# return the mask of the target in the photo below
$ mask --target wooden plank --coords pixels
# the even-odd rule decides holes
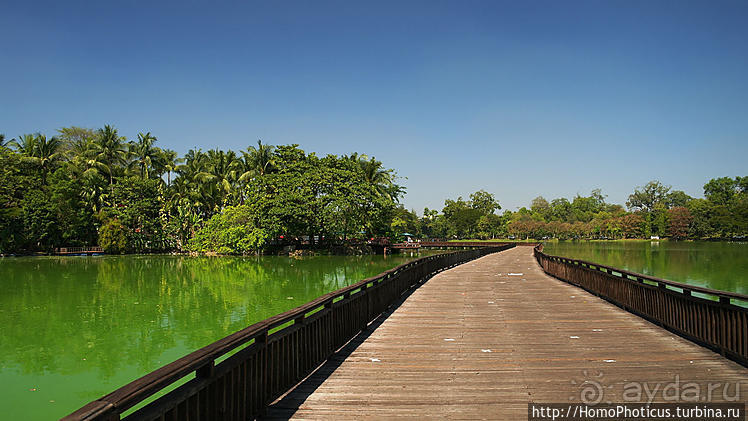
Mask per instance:
[[[731,391],[742,382],[740,402],[748,398],[748,370],[741,366],[578,288],[546,275],[532,257],[532,248],[517,248],[487,256],[440,273],[418,289],[367,336],[355,339],[293,390],[272,404],[266,418],[327,419],[371,419],[402,417],[468,419],[524,419],[528,402],[582,402],[582,384],[586,381],[599,383],[604,391],[604,401],[623,401],[626,385],[641,384],[659,388],[653,400],[664,401],[663,386],[676,382],[697,384],[705,394],[709,384],[731,385]],[[712,394],[711,402],[725,401],[729,396]]]

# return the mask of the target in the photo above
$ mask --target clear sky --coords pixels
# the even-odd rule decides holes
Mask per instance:
[[[152,131],[161,145],[183,153],[192,147],[242,150],[259,139],[272,144],[298,143],[307,151],[342,154],[356,151],[372,155],[398,171],[409,191],[403,202],[420,213],[425,206],[441,209],[444,200],[483,188],[495,194],[505,210],[527,205],[538,194],[550,199],[602,188],[609,201],[623,203],[633,188],[654,178],[699,197],[704,183],[714,177],[748,174],[748,1],[471,1],[207,2],[185,1],[3,1],[0,6],[0,132],[12,137],[37,130],[50,135],[61,126],[99,127],[111,123],[130,139],[140,131]]]

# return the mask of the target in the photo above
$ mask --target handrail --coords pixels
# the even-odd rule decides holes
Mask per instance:
[[[119,420],[121,414],[177,381],[194,372],[197,377],[130,415],[127,419],[155,419],[167,414],[177,415],[181,411],[192,411],[193,401],[206,398],[217,387],[223,387],[221,394],[233,394],[232,405],[201,407],[198,412],[207,414],[202,419],[244,419],[261,413],[266,405],[293,386],[379,315],[405,291],[437,272],[487,254],[512,248],[515,244],[505,244],[501,246],[446,253],[420,258],[327,294],[293,309],[261,321],[193,352],[138,379],[90,403],[64,418],[64,420]],[[250,344],[216,365],[215,360]],[[283,329],[272,332],[270,330],[287,324]]]
[[[730,291],[717,290],[669,280],[626,270],[600,264],[580,259],[576,259],[560,256],[548,255],[542,252],[542,245],[539,245],[541,254],[548,258],[558,261],[571,264],[584,266],[594,270],[596,268],[604,272],[609,271],[620,273],[636,280],[645,280],[657,283],[659,285],[665,285],[675,287],[685,291],[696,292],[714,296],[724,300],[726,298],[739,300],[748,302],[748,295]]]
[[[55,248],[55,253],[71,253],[92,252],[103,252],[103,248],[98,246],[86,246],[82,247],[77,245],[76,247],[65,247]]]
[[[161,389],[164,384],[168,384],[203,366],[209,361],[227,353],[278,326],[296,319],[300,316],[320,308],[337,298],[366,284],[379,281],[403,268],[411,266],[413,262],[409,262],[385,271],[378,275],[365,279],[354,284],[323,295],[305,304],[261,321],[221,339],[146,375],[128,385],[138,384],[137,394],[146,393],[152,389]],[[120,406],[131,407],[130,394],[120,388],[101,399]]]
[[[727,291],[722,291],[663,279],[583,260],[545,254],[541,243],[534,250],[535,258],[546,273],[564,281],[583,288],[631,312],[641,316],[695,342],[708,347],[748,367],[748,295]],[[715,298],[711,299],[692,295],[694,292]],[[742,304],[733,304],[733,300]]]
[[[496,241],[421,241],[417,244],[419,244],[423,247],[480,247],[499,246],[510,243]],[[517,246],[529,245],[534,246],[538,243],[511,243]]]

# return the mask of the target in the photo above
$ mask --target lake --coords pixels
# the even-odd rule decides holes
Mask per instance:
[[[0,259],[0,405],[3,419],[45,420],[58,418],[169,362],[253,323],[305,303],[319,296],[381,272],[414,258],[397,256],[323,256],[296,259],[274,256],[250,257],[118,256],[82,257],[28,257]],[[582,259],[659,277],[717,289],[748,293],[748,243],[611,241],[607,242],[547,242],[546,253]]]
[[[59,418],[133,380],[192,351],[256,322],[303,304],[324,294],[377,274],[414,258],[400,255],[399,256],[325,256],[294,258],[275,256],[250,257],[120,256],[81,257],[25,257],[0,259],[0,406],[3,419],[46,420]]]
[[[748,294],[748,242],[648,241],[624,241],[564,241],[544,243],[544,252],[548,254],[580,259],[674,281],[721,290]]]

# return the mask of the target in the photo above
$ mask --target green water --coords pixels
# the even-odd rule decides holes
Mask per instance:
[[[103,256],[99,257],[37,257],[0,259],[0,419],[17,420],[56,419],[169,362],[253,323],[305,303],[319,296],[381,272],[411,259],[403,256],[324,256],[299,259],[271,256],[248,258],[202,258],[171,256]]]
[[[748,294],[748,242],[685,242],[663,241],[619,241],[593,242],[565,241],[544,243],[544,253],[580,259],[670,280],[721,290]]]

